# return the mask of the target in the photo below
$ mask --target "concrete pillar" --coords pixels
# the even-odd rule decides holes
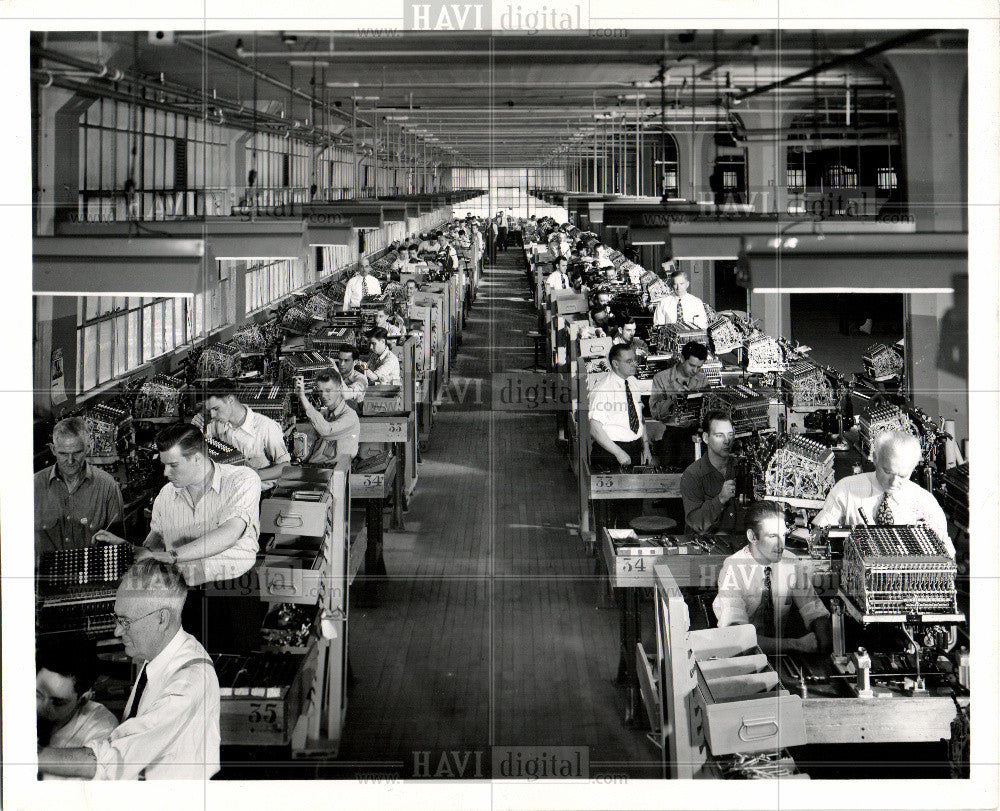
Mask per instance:
[[[80,118],[96,99],[81,97],[71,91],[53,87],[41,90],[38,154],[38,235],[53,235],[56,221],[76,218],[78,209],[80,166]]]
[[[711,167],[705,152],[713,143],[711,133],[696,131],[693,136],[689,131],[673,133],[678,149],[678,175],[679,195],[693,202],[708,189],[708,178],[711,172]],[[657,171],[662,167],[656,166]]]
[[[787,145],[773,133],[783,133],[794,117],[792,113],[774,111],[764,112],[741,110],[739,116],[751,138],[756,133],[760,137],[767,133],[773,136],[768,140],[751,140],[747,145],[748,203],[752,204],[755,212],[763,214],[785,213],[788,204],[787,181]]]
[[[887,54],[873,61],[886,73],[894,90],[903,133],[902,156],[909,213],[915,218],[917,231],[960,232],[968,230],[967,201],[967,134],[968,80],[965,54],[915,54]],[[954,294],[913,294],[906,296],[906,358],[910,393],[914,403],[935,419],[939,416],[955,419],[957,440],[969,438],[968,413],[968,275],[953,279]]]
[[[967,196],[967,158],[965,146],[967,131],[967,69],[965,53],[946,52],[939,54],[921,52],[916,54],[887,54],[874,61],[886,74],[895,92],[903,136],[902,151],[909,212],[916,217],[917,231],[966,231],[968,227],[966,206]]]
[[[750,299],[750,315],[761,322],[761,328],[765,334],[774,337],[780,336],[791,339],[790,298],[788,294],[763,294],[751,292]]]

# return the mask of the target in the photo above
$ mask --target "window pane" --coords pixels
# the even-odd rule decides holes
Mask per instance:
[[[83,366],[84,370],[83,378],[84,382],[83,387],[84,391],[91,389],[97,384],[96,374],[97,370],[97,326],[91,326],[84,329],[84,341],[83,354],[84,362]]]
[[[153,356],[157,357],[164,352],[163,333],[163,302],[153,305]]]
[[[164,322],[164,351],[168,351],[174,347],[174,340],[173,317],[174,313],[173,306],[173,302],[169,300],[163,304]]]
[[[143,361],[149,361],[153,356],[153,305],[148,305],[143,308]]]
[[[122,375],[127,369],[126,365],[127,357],[127,317],[122,316],[114,319],[115,329],[114,354],[113,365],[113,373],[116,377]]]
[[[98,382],[102,383],[110,379],[112,375],[111,357],[112,351],[112,321],[106,320],[98,323],[98,337],[99,345],[97,349],[98,361]]]
[[[141,313],[136,311],[128,313],[128,368],[131,369],[141,365],[141,355],[140,332],[139,328]]]

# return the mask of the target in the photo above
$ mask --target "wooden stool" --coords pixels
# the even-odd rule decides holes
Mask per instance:
[[[638,533],[643,534],[664,534],[677,527],[677,522],[673,519],[667,516],[655,515],[643,515],[635,518],[630,521],[630,527]]]
[[[532,330],[527,332],[527,336],[533,340],[534,348],[534,366],[539,367],[539,357],[541,353],[543,336],[539,331]]]

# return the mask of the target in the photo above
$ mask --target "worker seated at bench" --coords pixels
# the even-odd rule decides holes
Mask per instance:
[[[750,623],[756,628],[758,644],[763,652],[769,655],[785,653],[827,653],[832,647],[831,614],[816,595],[809,571],[785,548],[786,526],[781,508],[775,502],[759,501],[749,507],[746,518],[748,544],[725,560],[719,572],[718,593],[712,605],[720,627]]]

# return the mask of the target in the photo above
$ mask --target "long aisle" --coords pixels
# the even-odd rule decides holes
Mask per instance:
[[[492,745],[589,747],[590,771],[656,777],[656,754],[641,733],[623,727],[623,692],[613,684],[617,669],[618,611],[597,609],[599,588],[594,559],[586,555],[576,532],[575,479],[555,441],[555,416],[551,413],[497,411],[490,406],[493,375],[532,365],[532,350],[525,333],[537,323],[520,261],[513,249],[485,274],[422,464],[404,533],[386,533],[385,555],[389,576],[378,608],[350,610],[350,648],[353,676],[341,756],[327,776],[353,777],[352,772],[387,771],[407,776],[436,776],[444,753],[470,753],[463,776],[474,777],[477,751],[487,778]]]

